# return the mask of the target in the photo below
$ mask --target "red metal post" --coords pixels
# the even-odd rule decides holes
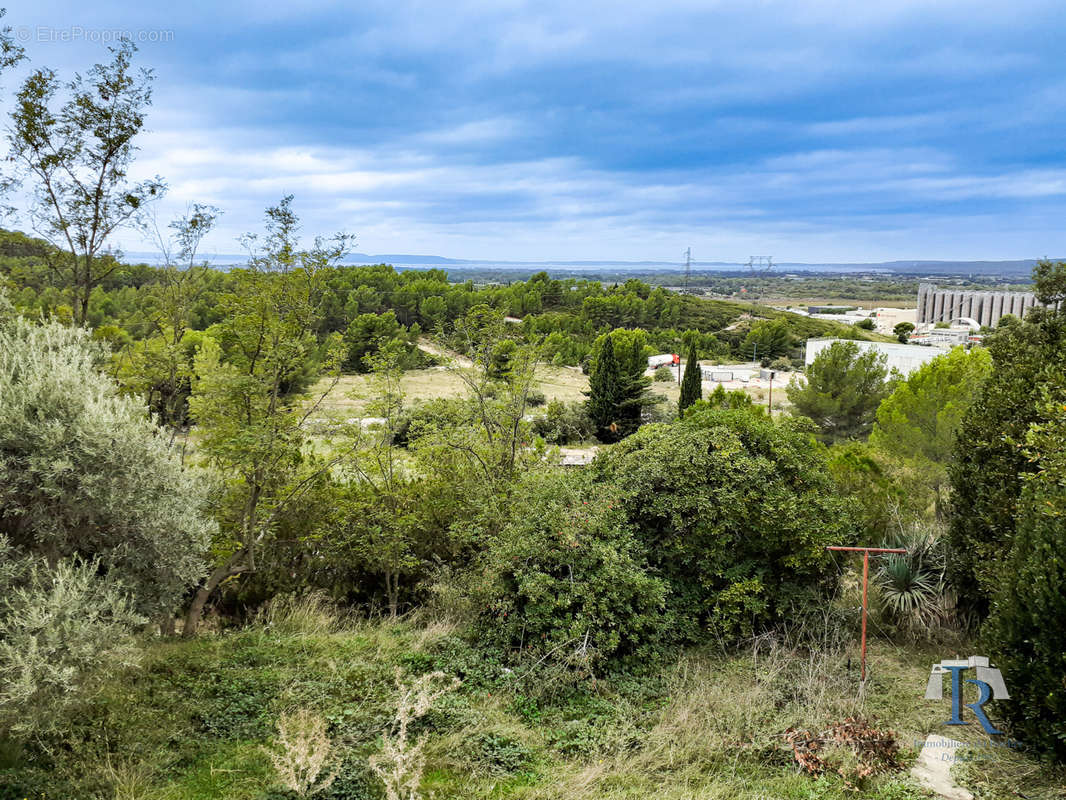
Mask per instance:
[[[861,680],[864,684],[866,677],[866,640],[868,592],[869,550],[865,550],[864,555],[863,586],[862,619],[861,646]]]
[[[864,554],[861,643],[861,681],[865,684],[866,674],[866,642],[867,620],[868,590],[869,556],[871,552],[880,554],[887,553],[905,554],[908,550],[901,548],[882,548],[839,546],[829,546],[825,548],[831,551],[860,552]]]

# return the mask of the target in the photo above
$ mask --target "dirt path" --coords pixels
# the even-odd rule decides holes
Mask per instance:
[[[464,368],[469,368],[473,366],[473,362],[468,358],[456,352],[442,348],[429,340],[424,338],[420,338],[416,346],[424,352],[437,357],[450,360],[455,365]]]

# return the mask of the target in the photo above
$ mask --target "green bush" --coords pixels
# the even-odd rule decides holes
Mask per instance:
[[[665,633],[665,582],[647,573],[633,528],[627,523],[616,492],[609,486],[592,486],[587,473],[531,474],[518,488],[513,512],[497,532],[485,531],[488,549],[480,563],[473,594],[479,612],[475,631],[480,640],[531,663],[540,660],[569,664],[586,669],[598,667],[607,659],[651,653]]]
[[[594,427],[583,402],[566,403],[555,399],[548,404],[544,414],[535,418],[532,425],[534,433],[540,436],[549,444],[561,445],[590,440],[594,434]]]
[[[1027,439],[1027,456],[1037,464],[1039,471],[1025,478],[1011,554],[1000,574],[1000,589],[994,596],[992,614],[985,629],[996,662],[1007,677],[1012,698],[999,709],[1013,722],[1012,735],[1066,763],[1066,687],[1062,684],[1066,668],[1066,604],[1066,538],[1063,534],[1063,521],[1066,517],[1066,374],[1059,372],[1047,394],[1043,416],[1031,427]]]
[[[30,558],[17,559],[0,535],[0,558],[7,568],[0,578],[0,729],[16,735],[41,734],[63,724],[62,712],[78,701],[103,675],[102,670],[115,671],[137,664],[141,655],[131,632],[145,621],[133,612],[128,597],[112,577],[99,575],[99,563],[62,560],[50,567],[44,559]],[[14,576],[14,565],[23,568]]]
[[[653,377],[654,382],[675,382],[675,377],[674,370],[670,367],[666,365],[661,365],[654,370]]]
[[[653,573],[669,581],[668,609],[678,636],[700,639],[703,627],[725,637],[746,636],[781,619],[791,605],[807,597],[831,578],[831,563],[824,546],[847,543],[853,538],[849,505],[838,498],[827,470],[825,448],[813,440],[809,425],[792,419],[773,421],[759,409],[718,409],[697,403],[679,424],[650,426],[614,447],[592,467],[601,486],[617,486],[627,521],[637,530]]]

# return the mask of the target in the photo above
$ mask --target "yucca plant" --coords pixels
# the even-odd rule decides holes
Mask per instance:
[[[950,621],[953,604],[946,591],[945,578],[946,561],[943,543],[936,529],[915,526],[902,530],[883,546],[900,547],[907,549],[907,554],[889,554],[881,557],[873,577],[880,600],[881,609],[887,620],[899,628],[913,633],[944,625]]]

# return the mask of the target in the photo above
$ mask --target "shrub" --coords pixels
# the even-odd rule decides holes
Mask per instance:
[[[1026,454],[1040,469],[1025,478],[1011,554],[1000,574],[1000,587],[994,598],[992,614],[984,631],[998,666],[1009,676],[1011,700],[1001,708],[1013,724],[1013,733],[1038,749],[1066,763],[1066,693],[1063,686],[1063,675],[1066,670],[1066,627],[1061,622],[1066,616],[1066,538],[1063,534],[1063,521],[1066,517],[1066,377],[1061,370],[1053,379],[1043,401],[1043,414],[1027,435]]]
[[[54,729],[62,721],[61,712],[84,696],[105,667],[109,673],[138,663],[140,653],[131,632],[145,620],[133,612],[127,594],[109,576],[99,576],[99,563],[65,559],[50,568],[42,558],[16,559],[4,539],[0,536],[0,558],[6,568],[0,578],[0,727],[16,735],[37,734]]]
[[[673,369],[666,365],[661,365],[654,370],[653,379],[656,382],[672,382],[676,381]]]
[[[782,356],[775,359],[769,364],[769,368],[777,372],[785,372],[790,371],[793,367],[793,361],[786,356]]]
[[[550,444],[563,445],[591,439],[594,433],[594,427],[583,402],[573,402],[567,403],[554,399],[547,406],[545,414],[535,417],[533,423],[533,431]]]
[[[593,465],[600,486],[618,486],[625,517],[641,541],[653,573],[669,581],[668,609],[679,636],[697,640],[703,626],[726,638],[745,636],[782,618],[791,604],[798,602],[831,578],[825,545],[846,543],[853,537],[849,504],[837,498],[827,470],[825,448],[813,440],[809,425],[790,419],[775,422],[759,409],[719,409],[695,405],[679,424],[651,426],[616,446]]]
[[[544,406],[547,402],[547,398],[544,392],[536,389],[531,389],[526,396],[526,402],[529,407],[539,407]]]
[[[584,669],[596,668],[609,658],[649,654],[663,635],[667,624],[662,613],[666,594],[665,582],[648,574],[633,528],[627,522],[613,487],[592,485],[586,472],[530,475],[517,490],[514,509],[499,531],[485,532],[488,549],[480,565],[480,576],[473,595],[481,611],[475,625],[479,640],[524,659],[573,664]]]
[[[85,330],[67,328],[55,323],[36,325],[19,318],[0,325],[0,534],[6,534],[17,554],[92,559],[129,589],[138,612],[162,615],[171,612],[187,588],[203,575],[205,550],[214,525],[205,513],[209,495],[203,478],[184,468],[160,429],[147,417],[146,410],[135,398],[120,396],[116,385],[97,369],[104,355]]]

